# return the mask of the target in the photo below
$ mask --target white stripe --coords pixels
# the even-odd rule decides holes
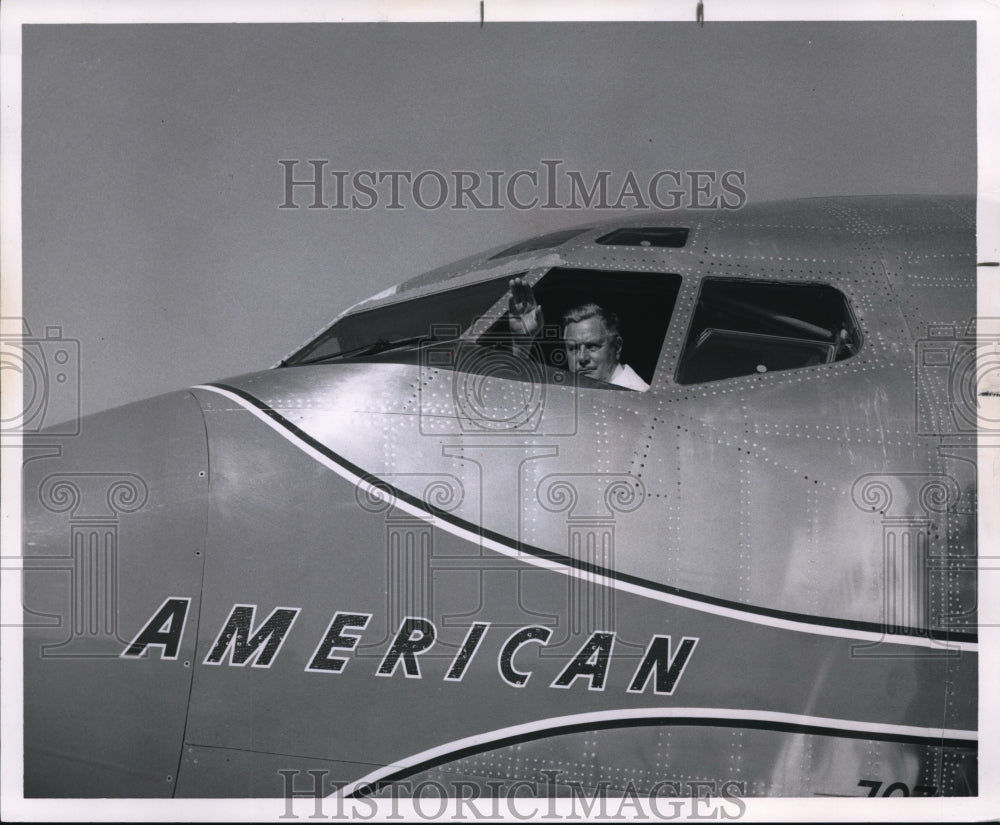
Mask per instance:
[[[942,652],[960,650],[978,652],[977,642],[950,641],[815,624],[760,614],[664,592],[638,584],[579,570],[558,560],[540,558],[524,553],[443,519],[435,518],[432,514],[396,497],[392,505],[468,541],[534,566],[577,577],[586,576],[588,581],[651,599],[723,617],[785,630],[871,642],[933,648]],[[239,396],[221,388],[205,385],[198,385],[192,388],[214,392],[232,400],[253,414],[280,435],[317,461],[373,497],[382,498],[386,493],[314,448],[269,416]]]
[[[878,739],[882,735],[897,735],[916,736],[937,739],[958,739],[977,744],[979,735],[974,731],[930,728],[803,715],[774,711],[689,707],[654,708],[610,710],[555,717],[478,734],[435,747],[382,767],[335,791],[331,796],[349,796],[360,788],[403,770],[470,747],[488,749],[491,743],[504,739],[542,731],[549,731],[558,736],[558,729],[578,725],[588,726],[609,721],[625,723],[632,720],[668,717],[682,721],[687,718],[707,718],[718,719],[722,728],[726,722],[743,721],[754,721],[823,727],[846,732],[871,734],[871,738]]]

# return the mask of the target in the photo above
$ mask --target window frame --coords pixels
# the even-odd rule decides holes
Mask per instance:
[[[635,329],[637,319],[633,313],[621,313],[619,304],[613,306],[622,321],[626,337],[624,362],[635,368],[628,355],[629,350],[649,352],[646,357],[637,361],[651,367],[647,382],[650,388],[670,385],[669,375],[663,373],[664,362],[667,357],[667,343],[680,314],[679,307],[687,278],[681,272],[665,269],[631,269],[619,267],[584,266],[549,266],[533,269],[524,276],[534,290],[547,278],[554,275],[553,280],[572,277],[572,273],[586,273],[587,277],[607,279],[610,283],[603,291],[612,293],[614,276],[627,276],[637,280],[661,278],[663,283],[649,286],[648,295],[663,297],[672,293],[672,302],[667,320],[660,328],[663,334],[655,340],[656,352],[652,354],[650,341],[644,342],[649,351],[634,343],[629,347],[627,337],[629,329]],[[496,327],[505,321],[506,313],[505,309],[487,323],[469,330],[468,339],[478,343],[481,338],[501,340],[504,333]],[[587,389],[616,390],[644,395],[649,391],[638,392],[625,387],[603,382],[595,382]],[[545,326],[550,328],[561,322],[561,312],[558,317],[545,316]],[[539,302],[545,311],[545,296],[541,295]],[[635,371],[642,379],[647,380],[640,370]],[[563,292],[565,288],[560,284],[556,291]],[[638,299],[632,298],[633,306]],[[558,338],[561,347],[563,338]],[[547,335],[548,340],[556,340]]]
[[[690,390],[717,384],[723,381],[753,380],[758,381],[770,376],[791,373],[799,374],[806,370],[816,371],[835,368],[841,363],[851,361],[864,349],[866,341],[855,307],[848,294],[838,286],[826,281],[810,280],[793,280],[761,277],[743,278],[711,275],[699,277],[694,285],[695,292],[672,369],[662,363],[659,368],[668,371],[670,382],[679,390]],[[853,353],[837,360],[835,348],[833,359],[826,362],[758,373],[746,373],[720,378],[682,383],[680,379],[699,307],[706,284],[728,283],[743,285],[806,288],[811,287],[832,290],[841,298],[846,311],[845,316],[851,328]],[[766,336],[766,333],[756,333],[719,327],[709,327],[720,332],[737,333]],[[790,336],[770,336],[805,343],[824,344],[821,340],[801,339]],[[836,348],[836,340],[829,344]]]

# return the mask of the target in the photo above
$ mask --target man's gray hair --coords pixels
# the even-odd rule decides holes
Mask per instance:
[[[602,322],[609,333],[613,335],[619,334],[620,323],[616,313],[607,311],[599,305],[591,302],[570,309],[565,312],[562,319],[564,329],[570,323],[577,323],[592,317],[598,317]]]

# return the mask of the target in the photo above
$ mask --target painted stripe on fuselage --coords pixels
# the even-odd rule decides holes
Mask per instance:
[[[391,496],[393,505],[419,518],[433,521],[439,527],[472,543],[535,566],[569,575],[587,574],[589,581],[644,597],[725,617],[787,630],[866,641],[932,648],[942,651],[977,651],[977,634],[962,632],[940,633],[913,628],[911,634],[887,633],[877,623],[813,616],[734,602],[688,591],[609,569],[548,550],[531,546],[444,512],[364,470],[306,433],[258,398],[238,388],[222,384],[203,384],[192,388],[214,392],[236,402],[288,441],[321,464],[375,497]]]
[[[416,773],[483,752],[524,742],[583,731],[657,725],[683,725],[762,729],[795,734],[821,735],[954,748],[978,748],[978,734],[972,731],[897,725],[794,714],[772,711],[723,708],[661,708],[609,710],[557,717],[485,732],[434,747],[373,771],[362,778],[346,785],[330,795],[349,797],[362,791],[362,795],[378,791],[377,784],[401,780]]]

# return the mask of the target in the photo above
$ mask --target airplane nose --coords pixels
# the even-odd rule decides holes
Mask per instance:
[[[184,634],[175,650],[143,659],[141,665],[120,655],[166,597],[189,606],[184,615],[196,617],[206,555],[209,472],[207,435],[200,404],[190,392],[177,392],[81,418],[76,435],[39,434],[25,447],[23,597],[25,613],[24,648],[24,778],[26,794],[42,796],[169,795],[180,757],[195,648],[194,634]],[[150,707],[156,710],[155,732],[149,732]]]

